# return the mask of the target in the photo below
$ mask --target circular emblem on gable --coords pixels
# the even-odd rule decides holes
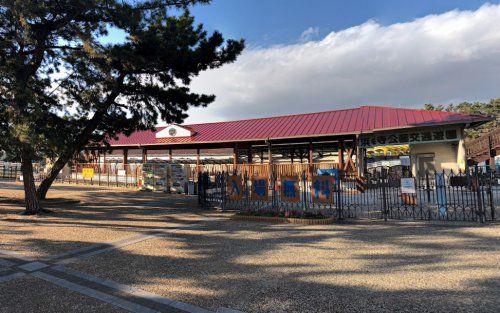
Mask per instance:
[[[177,130],[174,128],[170,128],[168,131],[169,135],[171,136],[175,136],[177,134]]]

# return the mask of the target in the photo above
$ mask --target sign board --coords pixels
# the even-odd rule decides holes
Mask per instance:
[[[403,203],[407,205],[416,205],[416,192],[415,179],[413,178],[401,178],[401,198]]]
[[[300,200],[300,196],[299,177],[297,176],[282,176],[281,179],[281,200],[287,202],[299,202]]]
[[[404,194],[416,194],[415,178],[401,178],[401,193]]]
[[[92,168],[83,168],[82,171],[82,175],[83,179],[93,179],[94,175],[94,169]]]
[[[400,156],[400,159],[399,157],[401,164],[401,166],[411,166],[410,157],[408,156]]]
[[[177,192],[184,189],[184,186],[187,181],[187,177],[185,167],[181,164],[170,164],[171,172],[170,176],[171,175],[170,179],[171,183],[170,190],[173,192]]]
[[[232,175],[228,177],[227,185],[227,189],[228,195],[230,200],[241,200],[243,196],[243,189],[242,180],[241,176],[237,175]]]
[[[313,202],[322,203],[333,203],[334,187],[335,178],[332,176],[312,176],[312,198]]]
[[[263,201],[267,201],[268,199],[268,178],[263,176],[257,176],[252,178],[252,189],[251,198],[252,200]]]
[[[340,184],[340,173],[339,169],[335,168],[330,168],[332,169],[317,169],[317,174],[321,176],[327,175],[335,177],[337,184]]]
[[[145,163],[142,167],[142,174],[143,184],[142,189],[145,190],[161,191],[168,192],[169,189],[168,184],[168,169],[169,165],[165,163]],[[182,192],[184,189],[184,185],[182,185]]]
[[[452,187],[464,187],[468,185],[468,181],[467,176],[463,175],[464,176],[450,176],[449,179],[449,185]]]
[[[427,143],[440,142],[455,141],[459,139],[458,133],[457,129],[449,129],[447,130],[437,130],[429,131],[431,130],[407,132],[383,134],[378,134],[366,135],[360,138],[360,148],[368,148],[378,146],[393,145],[410,144]]]
[[[447,210],[446,203],[446,193],[445,178],[444,173],[436,173],[435,175],[436,187],[436,197],[440,216],[444,218],[446,215]]]

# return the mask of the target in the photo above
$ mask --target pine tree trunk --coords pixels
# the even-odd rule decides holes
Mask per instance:
[[[37,214],[41,211],[40,205],[36,193],[36,188],[34,179],[32,162],[31,158],[22,156],[21,168],[23,176],[24,189],[25,193],[25,205],[26,209],[25,213],[28,215],[32,215]]]
[[[48,175],[40,184],[37,190],[37,195],[38,199],[43,200],[45,199],[48,191],[60,172],[64,167],[67,162],[69,162],[70,158],[62,156],[61,156],[53,165]]]

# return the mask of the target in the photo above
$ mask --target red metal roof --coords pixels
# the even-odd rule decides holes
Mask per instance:
[[[156,138],[154,131],[138,131],[129,136],[119,135],[117,140],[110,140],[111,146],[133,145],[200,143],[231,142],[258,140],[349,134],[358,134],[391,129],[452,124],[482,123],[491,120],[489,117],[448,112],[417,109],[405,109],[389,107],[366,106],[355,108],[323,112],[242,120],[199,124],[181,125],[194,131],[194,135],[190,137],[162,138]],[[166,127],[158,127],[157,132],[165,128]]]

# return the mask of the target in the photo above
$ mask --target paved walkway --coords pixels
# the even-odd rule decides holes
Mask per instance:
[[[91,245],[86,247],[39,259],[29,257],[13,251],[5,250],[0,250],[0,283],[11,281],[29,275],[70,290],[96,299],[131,312],[151,313],[156,312],[176,312],[207,313],[211,311],[186,303],[169,299],[143,290],[108,280],[104,280],[94,276],[66,267],[69,263],[131,245],[157,237],[168,236],[169,231],[157,230],[131,236],[111,243]],[[238,311],[220,307],[216,312],[238,312]],[[197,224],[191,224],[184,227],[195,227]]]

